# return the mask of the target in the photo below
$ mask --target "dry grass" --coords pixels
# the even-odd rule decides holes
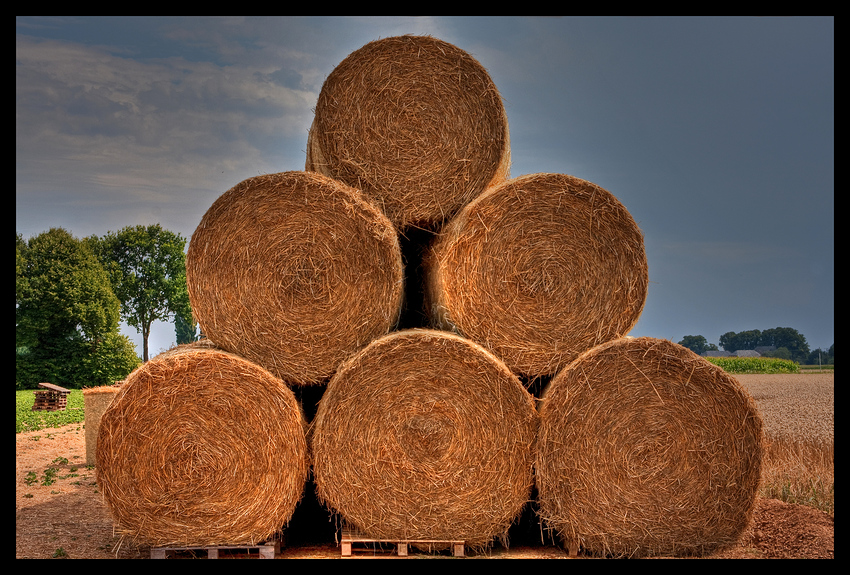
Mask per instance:
[[[234,355],[205,346],[182,346],[157,356],[130,374],[101,420],[97,448],[97,481],[115,522],[117,531],[135,544],[190,546],[256,544],[277,533],[289,520],[302,494],[309,470],[304,417],[292,391],[282,381],[260,367]]]
[[[733,377],[680,345],[651,338],[623,339],[603,344],[583,354],[551,381],[543,396],[536,471],[542,519],[563,538],[565,546],[600,555],[628,556],[705,554],[735,543],[750,521],[759,484],[763,447],[762,421],[753,399]]]
[[[508,123],[501,96],[485,69],[470,55],[452,44],[427,36],[397,36],[370,42],[352,53],[336,66],[325,81],[317,102],[314,121],[309,133],[306,169],[322,173],[363,191],[376,201],[399,229],[411,226],[432,227],[449,217],[488,186],[508,178],[510,160]]]
[[[792,375],[741,375],[737,377],[749,390],[758,403],[764,420],[767,439],[763,465],[761,493],[763,497],[779,499],[786,502],[806,505],[834,515],[834,372]]]
[[[465,208],[442,230],[427,259],[427,300],[433,326],[455,330],[491,350],[516,373],[530,377],[553,375],[590,347],[627,334],[639,319],[647,295],[648,273],[642,233],[624,206],[609,192],[592,183],[562,174],[534,174],[514,179],[488,190]]]
[[[356,190],[319,174],[295,171],[249,178],[226,192],[213,203],[192,236],[187,254],[187,283],[192,308],[203,333],[218,346],[257,363],[290,384],[305,385],[325,383],[341,361],[396,326],[404,294],[404,273],[397,233],[388,219]]]
[[[786,438],[773,438],[769,436],[763,465],[761,495],[766,498],[774,498],[789,503],[800,504],[815,508],[834,516],[834,441],[800,440],[790,440]]]
[[[537,419],[533,398],[503,363],[481,347],[456,335],[428,330],[405,330],[381,338],[344,364],[329,383],[311,428],[316,494],[347,523],[373,538],[412,540],[464,540],[469,547],[488,546],[495,537],[504,536],[528,500],[533,482],[532,461]]]

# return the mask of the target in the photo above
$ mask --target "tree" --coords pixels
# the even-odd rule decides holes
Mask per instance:
[[[190,313],[189,316],[189,320],[185,319],[185,314],[175,314],[175,331],[176,343],[181,344],[190,343],[198,340],[199,336],[197,332],[197,328]]]
[[[687,335],[680,341],[678,343],[683,346],[698,354],[701,354],[707,351],[717,351],[717,346],[713,344],[709,344],[704,336],[700,335]]]
[[[118,333],[119,303],[113,292],[107,275],[89,247],[62,228],[53,228],[26,241],[17,233],[16,240],[16,386],[24,388],[34,387],[40,382],[50,382],[69,387],[102,385],[125,377],[138,362],[132,343]]]
[[[806,363],[810,352],[808,344],[805,337],[793,328],[779,327],[763,331],[755,330],[745,331],[737,333],[733,332],[728,332],[722,335],[719,341],[724,350],[732,352],[737,350],[754,349],[760,346],[773,346],[777,349],[786,348],[790,354],[790,358],[799,363]]]
[[[129,325],[140,331],[143,337],[143,362],[149,359],[148,342],[153,321],[168,321],[176,316],[190,317],[186,279],[184,250],[186,239],[155,224],[148,226],[133,226],[124,228],[117,233],[109,232],[102,238],[92,237],[88,238],[109,275],[113,289],[120,302],[121,318]]]
[[[819,348],[814,349],[810,352],[807,360],[805,363],[809,365],[834,365],[834,343],[826,351]]]
[[[723,349],[730,352],[741,350],[751,350],[760,345],[761,337],[761,332],[758,330],[750,330],[737,333],[733,332],[728,332],[720,336],[719,342]]]
[[[787,348],[793,360],[799,363],[806,363],[810,352],[809,346],[805,337],[795,329],[786,327],[778,327],[763,331],[759,345],[766,346],[774,345],[777,349],[782,348]]]

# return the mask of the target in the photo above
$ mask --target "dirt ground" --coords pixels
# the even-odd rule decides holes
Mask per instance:
[[[136,546],[115,536],[108,508],[97,490],[94,470],[86,468],[85,430],[81,424],[75,424],[59,428],[16,434],[16,558],[150,558],[150,549]],[[834,558],[834,518],[825,513],[803,506],[763,499],[758,501],[752,523],[736,546],[710,556],[714,558]],[[336,544],[334,522],[308,494],[297,510],[285,535],[287,539],[276,558],[341,558],[340,548]],[[510,547],[497,545],[484,552],[466,552],[469,558],[569,558],[568,554],[529,520],[512,529]],[[397,557],[391,549],[355,548],[354,558]],[[243,551],[221,552],[221,558],[258,557],[255,549],[247,553]],[[55,481],[47,485],[45,469],[56,468]],[[411,557],[452,557],[448,554],[425,555],[412,551]],[[298,538],[297,533],[310,533]]]

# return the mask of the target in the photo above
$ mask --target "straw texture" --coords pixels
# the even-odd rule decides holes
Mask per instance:
[[[418,329],[395,332],[378,340],[344,364],[332,378],[322,398],[311,431],[316,491],[321,501],[350,524],[373,538],[413,540],[464,540],[469,547],[487,546],[493,538],[503,536],[528,500],[533,482],[532,460],[537,421],[533,398],[504,364],[481,347],[454,334]]]
[[[567,175],[543,173],[521,176],[489,189],[466,207],[441,231],[427,258],[427,305],[433,327],[457,331],[492,351],[516,373],[530,377],[553,375],[590,347],[625,335],[637,323],[647,295],[648,273],[642,233],[625,207],[609,192],[592,183]]]
[[[536,460],[536,477],[540,514],[546,525],[560,535],[566,545],[600,556],[701,555],[734,543],[749,524],[759,484],[763,446],[762,419],[752,399],[732,376],[679,344],[652,338],[624,338],[603,344],[583,354],[552,380],[544,393],[540,410],[541,423]]]
[[[235,355],[207,346],[187,345],[156,356],[129,375],[119,393],[101,419],[97,449],[97,481],[120,533],[137,543],[155,546],[193,546],[258,544],[284,528],[301,497],[309,469],[304,417],[291,389],[266,370]]]
[[[120,390],[120,385],[109,385],[83,389],[85,429],[86,455],[86,465],[96,465],[96,454],[98,433],[102,416]]]
[[[487,72],[477,60],[456,46],[428,36],[398,36],[373,41],[353,52],[337,65],[324,82],[316,105],[314,120],[308,136],[306,169],[325,174],[363,191],[375,200],[399,229],[409,226],[434,227],[478,195],[486,187],[505,180],[509,175],[510,157],[508,121],[500,94]]]
[[[320,174],[295,171],[249,178],[226,192],[211,205],[192,236],[187,254],[187,285],[192,309],[203,333],[218,346],[261,365],[291,385],[308,385],[326,382],[341,361],[394,327],[400,314],[404,290],[404,273],[397,233],[388,219],[356,190]]]

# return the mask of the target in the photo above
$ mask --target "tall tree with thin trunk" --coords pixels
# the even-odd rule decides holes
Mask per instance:
[[[88,238],[110,277],[114,292],[121,304],[121,319],[139,331],[143,337],[143,362],[149,359],[148,342],[153,321],[168,321],[177,316],[190,317],[184,250],[187,240],[180,235],[164,229],[158,224],[146,226],[133,226],[124,228],[117,233],[109,232],[101,238],[93,237]]]

